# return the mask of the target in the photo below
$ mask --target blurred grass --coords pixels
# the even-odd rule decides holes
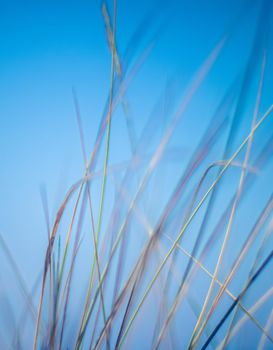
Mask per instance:
[[[161,167],[172,152],[171,140],[190,105],[194,103],[197,94],[227,46],[236,29],[237,18],[220,38],[189,82],[173,113],[165,105],[160,109],[162,120],[157,113],[152,114],[138,139],[128,93],[131,83],[160,38],[159,33],[152,37],[141,52],[137,53],[138,45],[149,29],[146,17],[133,35],[123,58],[118,49],[116,34],[116,0],[113,2],[111,12],[106,3],[102,3],[102,15],[111,56],[109,94],[91,154],[88,159],[78,96],[74,87],[73,96],[85,171],[82,178],[70,187],[57,212],[51,228],[49,219],[46,192],[41,190],[48,235],[48,242],[42,274],[38,279],[34,291],[39,287],[40,295],[38,303],[23,279],[22,274],[4,239],[0,234],[0,245],[14,274],[25,303],[24,312],[14,330],[13,340],[1,340],[4,348],[24,348],[25,316],[31,315],[33,331],[33,349],[100,349],[140,348],[144,345],[143,333],[149,332],[150,338],[145,341],[145,348],[173,348],[204,349],[208,347],[223,349],[230,346],[248,319],[256,329],[259,349],[273,344],[272,325],[272,309],[262,322],[257,312],[273,296],[272,284],[264,290],[270,271],[268,267],[273,255],[270,245],[272,226],[272,188],[267,183],[269,198],[265,204],[258,201],[259,189],[255,187],[262,173],[272,160],[273,140],[271,134],[261,142],[261,149],[256,149],[254,138],[272,119],[273,103],[262,113],[261,103],[268,59],[270,11],[269,1],[263,1],[252,49],[244,68],[216,107],[196,147],[189,150],[189,161],[179,176],[177,182],[168,187],[169,197],[160,205],[152,198],[159,198],[165,186],[170,184]],[[111,164],[112,120],[120,107],[125,119],[132,159],[121,164]],[[237,220],[248,221],[248,214],[243,206],[245,202],[255,207],[256,216],[253,225],[236,244],[236,249],[229,246],[230,241],[238,232]],[[89,256],[82,271],[77,267],[82,251],[82,245],[88,245]],[[151,197],[152,206],[159,214],[153,219],[144,204],[147,197]],[[244,127],[243,118],[252,121],[243,139],[237,131]],[[161,134],[154,150],[150,151],[150,141],[162,126]],[[258,282],[261,286],[249,305],[247,297]],[[256,98],[253,113],[249,112],[254,100],[249,100],[250,90],[254,85]],[[113,187],[114,201],[111,210],[107,187]],[[75,299],[79,299],[80,306],[75,317]],[[93,196],[95,185],[99,194],[97,202]],[[231,186],[223,180],[232,174]],[[241,283],[231,286],[237,275]],[[186,299],[191,313],[181,303]],[[102,170],[98,167],[100,156],[103,160]],[[115,186],[109,181],[110,175],[116,180]],[[165,101],[168,89],[158,103]],[[178,155],[178,161],[184,157],[182,150]],[[184,335],[177,337],[177,327]],[[144,239],[139,233],[145,231]],[[189,130],[193,138],[195,131]],[[99,185],[94,181],[100,179]]]

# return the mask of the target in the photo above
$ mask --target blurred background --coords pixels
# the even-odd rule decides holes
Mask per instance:
[[[120,289],[128,277],[149,237],[140,219],[143,213],[152,230],[156,227],[183,175],[192,163],[194,169],[162,228],[163,234],[157,241],[164,255],[152,253],[145,266],[145,273],[131,311],[136,307],[157,267],[179,233],[199,181],[207,167],[215,161],[229,159],[251,130],[273,102],[272,6],[270,1],[200,0],[193,1],[179,0],[134,1],[116,0],[116,46],[122,73],[129,81],[122,102],[113,110],[108,164],[110,169],[106,188],[101,229],[101,239],[106,236],[112,221],[117,216],[114,232],[129,214],[123,272],[120,276]],[[26,312],[26,292],[32,294],[34,306],[38,306],[48,238],[48,226],[52,228],[59,208],[70,186],[82,178],[85,168],[75,104],[75,95],[80,110],[85,148],[88,158],[93,149],[101,122],[108,107],[111,78],[111,50],[107,36],[107,26],[100,1],[1,1],[0,20],[0,162],[0,232],[1,236],[0,271],[0,348],[31,348],[36,327],[30,316],[22,317]],[[238,205],[217,278],[223,282],[236,261],[249,234],[254,230],[256,236],[228,287],[237,297],[247,281],[256,258],[260,264],[272,249],[270,200],[272,193],[272,142],[273,118],[269,116],[255,134],[247,157],[246,146],[236,159],[237,165],[228,170],[221,181],[203,236],[195,255],[199,260],[202,250],[221,216],[237,194]],[[82,222],[82,241],[74,273],[63,344],[63,348],[73,348],[75,337],[73,330],[78,325],[87,287],[93,251],[89,215],[76,219]],[[179,307],[161,344],[162,349],[187,348],[212,279],[199,270],[190,285],[189,293],[195,301],[195,312],[187,301]],[[152,348],[160,328],[157,323],[161,302],[159,280],[141,309],[124,344],[127,349]],[[273,298],[269,297],[253,315],[261,327],[249,319],[226,346],[243,349],[257,348],[271,313]],[[105,154],[105,135],[94,168],[98,173],[90,183],[96,227],[98,223]],[[271,263],[244,296],[245,307],[249,309],[272,287]],[[164,289],[169,311],[190,258],[180,252],[172,263],[177,275],[169,280],[170,288]],[[231,206],[228,215],[203,259],[204,265],[213,275],[231,214]],[[170,130],[170,137],[136,204],[141,215],[130,214],[130,204],[154,156]],[[188,252],[192,252],[208,206],[207,200],[187,230],[180,243]],[[201,347],[233,300],[225,293],[196,347]],[[105,288],[106,315],[110,314],[118,262],[116,258]],[[218,174],[217,166],[206,177],[193,203],[194,208]],[[63,249],[74,199],[58,229]],[[214,349],[222,343],[230,323],[226,322],[209,346]],[[114,348],[124,309],[113,322],[110,347]],[[272,348],[273,329],[269,321],[264,347]],[[198,147],[208,153],[198,166],[193,157]],[[16,328],[23,323],[25,329],[19,341],[15,340]],[[166,265],[162,272],[163,283],[167,281],[170,271]],[[109,0],[106,4],[113,23],[113,3]],[[241,176],[246,176],[242,193],[238,193]],[[99,336],[104,319],[100,317],[95,337]],[[267,209],[266,216],[255,232],[255,225]],[[220,287],[216,284],[211,297],[210,306]],[[247,160],[248,169],[244,174],[241,165]],[[235,317],[239,320],[245,314],[241,309]],[[106,265],[106,253],[101,258],[101,264]],[[247,186],[249,174],[254,184]],[[118,77],[113,90],[118,92]],[[136,164],[130,163],[137,152]],[[88,349],[89,339],[82,346]],[[45,311],[43,318],[47,323],[47,315]],[[163,311],[162,322],[167,318]]]

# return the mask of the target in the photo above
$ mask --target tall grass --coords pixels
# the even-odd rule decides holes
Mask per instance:
[[[174,152],[171,142],[185,117],[224,51],[229,49],[229,42],[235,35],[240,16],[232,22],[192,77],[180,100],[167,103],[168,91],[172,92],[173,80],[168,83],[140,135],[136,130],[130,107],[129,94],[131,84],[160,39],[159,32],[149,37],[147,19],[136,30],[123,57],[118,50],[117,23],[117,4],[114,0],[111,13],[106,3],[102,3],[102,14],[111,61],[108,97],[92,151],[88,157],[78,95],[74,87],[73,97],[84,166],[83,176],[69,188],[57,211],[52,227],[49,220],[46,196],[42,191],[43,205],[47,223],[48,241],[42,273],[32,291],[26,286],[15,260],[1,235],[1,248],[16,277],[25,302],[24,314],[20,318],[11,341],[6,339],[2,341],[2,348],[24,348],[24,319],[29,313],[32,321],[26,323],[33,334],[33,349],[119,349],[123,348],[174,349],[236,348],[237,341],[246,336],[248,327],[253,330],[253,340],[245,339],[245,348],[273,346],[272,286],[270,269],[272,265],[272,185],[266,176],[272,167],[273,140],[270,128],[273,115],[273,104],[262,107],[270,47],[269,43],[270,5],[268,1],[263,1],[252,47],[248,60],[215,108],[204,131],[192,149],[175,154],[179,162],[189,161],[180,170],[175,183],[162,171]],[[112,129],[116,114],[121,111],[125,118],[131,155],[130,161],[118,164],[111,163]],[[260,196],[260,181],[266,181],[268,196]],[[165,118],[166,124],[160,134],[161,122]],[[159,134],[154,148],[152,138]],[[150,211],[145,203],[151,197]],[[147,39],[140,51],[140,40]],[[198,133],[189,131],[194,139]],[[39,303],[35,301],[39,291]]]

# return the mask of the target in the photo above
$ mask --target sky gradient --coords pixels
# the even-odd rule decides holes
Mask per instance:
[[[1,170],[0,175],[0,230],[16,261],[28,286],[32,286],[42,269],[47,243],[47,232],[41,195],[46,190],[48,201],[50,225],[52,225],[57,210],[69,187],[83,175],[84,165],[72,91],[77,92],[81,113],[87,154],[91,153],[109,93],[111,66],[111,54],[107,41],[100,1],[2,1],[0,15],[0,116],[1,120],[0,145]],[[238,95],[254,40],[262,1],[209,0],[133,1],[117,0],[117,28],[116,33],[117,49],[122,61],[124,70],[130,70],[147,47],[152,47],[151,51],[133,79],[126,93],[130,106],[136,141],[140,138],[143,129],[157,102],[159,111],[164,110],[164,100],[170,113],[158,113],[158,122],[153,130],[146,151],[148,157],[154,152],[180,101],[186,93],[193,77],[218,42],[227,35],[225,44],[216,62],[185,112],[183,123],[178,124],[169,143],[170,159],[160,170],[159,178],[165,183],[157,194],[157,181],[154,177],[141,206],[149,213],[151,222],[155,223],[181,174],[220,102],[230,88]],[[113,116],[109,164],[119,164],[129,160],[132,152],[123,111],[119,105]],[[256,52],[253,74],[237,135],[231,147],[233,152],[250,130],[264,52]],[[262,208],[271,191],[270,186],[272,166],[270,162],[253,194],[235,225],[241,227],[252,228],[259,210],[251,205],[256,197],[257,208]],[[273,101],[272,82],[273,75],[272,34],[272,20],[267,31],[267,58],[263,91],[259,113],[260,118]],[[252,162],[266,140],[270,139],[273,122],[271,117],[256,135]],[[118,175],[109,180],[105,218],[110,217],[116,184],[121,180]],[[219,196],[219,202],[226,199],[238,182],[239,172],[225,181],[226,187]],[[4,254],[1,259],[3,266],[0,276],[4,291],[16,287],[16,280],[5,277],[5,261]],[[223,143],[214,143],[210,161],[221,158]],[[130,197],[137,187],[138,176],[143,175],[142,168],[128,189]],[[129,339],[134,349],[138,349],[146,337],[144,328],[138,343]],[[100,179],[93,189],[95,201],[99,202]],[[102,151],[98,159],[97,169],[102,169],[104,156]],[[13,306],[20,305],[20,296],[14,291]],[[211,268],[215,262],[214,258],[208,258],[207,265]],[[223,278],[231,263],[227,258]],[[191,247],[190,239],[185,238],[185,247]],[[207,282],[200,278],[197,287]],[[194,225],[199,226],[201,218],[197,218]],[[238,288],[239,282],[234,281],[234,288]],[[135,245],[141,244],[137,237]],[[109,2],[110,13],[113,8]]]

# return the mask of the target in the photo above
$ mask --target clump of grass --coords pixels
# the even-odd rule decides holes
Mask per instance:
[[[76,89],[72,90],[85,170],[81,179],[70,187],[58,210],[51,228],[49,223],[46,196],[43,201],[48,229],[48,242],[42,275],[37,282],[40,292],[39,302],[36,306],[4,240],[0,235],[1,246],[17,278],[26,302],[26,311],[31,314],[33,321],[33,349],[118,349],[132,346],[141,347],[142,335],[137,320],[150,330],[149,337],[144,348],[206,348],[210,346],[221,349],[226,348],[242,330],[247,320],[259,331],[258,348],[263,348],[267,342],[273,343],[271,331],[272,310],[264,324],[255,314],[273,295],[272,285],[261,295],[255,295],[251,307],[244,300],[267,272],[273,256],[272,250],[267,248],[271,239],[273,201],[271,192],[267,203],[256,206],[256,221],[251,229],[245,232],[230,259],[229,242],[238,230],[236,218],[243,213],[241,208],[253,193],[258,182],[260,173],[270,164],[273,147],[272,135],[261,143],[261,149],[255,150],[255,134],[265,127],[272,116],[273,105],[268,106],[264,113],[260,113],[268,56],[268,24],[270,20],[267,1],[262,9],[251,54],[242,74],[238,75],[211,117],[207,127],[175,184],[156,219],[151,220],[143,208],[143,200],[149,191],[149,185],[171,152],[170,142],[182,119],[228,43],[232,35],[230,28],[225,32],[192,78],[183,96],[171,114],[153,154],[147,154],[152,130],[157,128],[158,113],[151,115],[139,138],[131,118],[127,92],[133,79],[152,50],[157,37],[152,38],[141,53],[132,62],[129,54],[124,59],[118,51],[116,32],[116,0],[114,0],[112,17],[106,3],[101,6],[111,58],[111,72],[108,98],[91,154],[87,156],[79,102]],[[132,158],[124,164],[110,164],[112,122],[119,105],[125,115]],[[253,84],[256,88],[256,99],[250,127],[245,136],[238,141],[238,133],[249,98],[249,89]],[[76,284],[74,275],[80,272],[77,263],[81,256],[82,245],[92,243],[83,276],[87,282],[83,289]],[[121,171],[120,182],[115,190],[115,199],[111,214],[107,217],[109,177]],[[225,179],[231,172],[239,177],[228,194]],[[244,265],[247,272],[241,275],[242,284],[236,283],[237,293],[232,283]],[[144,30],[140,25],[133,37],[133,41],[139,42]],[[146,320],[145,307],[149,311],[149,301],[153,306],[154,315]],[[80,300],[80,309],[74,318],[75,294]],[[16,331],[16,337],[24,336],[22,322]],[[94,185],[99,191],[99,201],[93,201]],[[221,146],[223,156],[215,158],[215,148]],[[184,334],[178,339],[174,329],[178,326]],[[146,236],[138,239],[139,230],[144,230]],[[100,155],[104,162],[101,170],[98,166]],[[101,186],[96,185],[95,178],[101,178]],[[229,259],[226,271],[224,265],[225,259]],[[73,317],[73,330],[68,328]],[[20,348],[19,339],[13,346]],[[184,307],[186,300],[191,312]],[[67,230],[64,236],[61,223]],[[186,242],[187,237],[192,237],[190,244]],[[209,284],[203,282],[204,275]],[[247,257],[252,254],[254,259]]]

